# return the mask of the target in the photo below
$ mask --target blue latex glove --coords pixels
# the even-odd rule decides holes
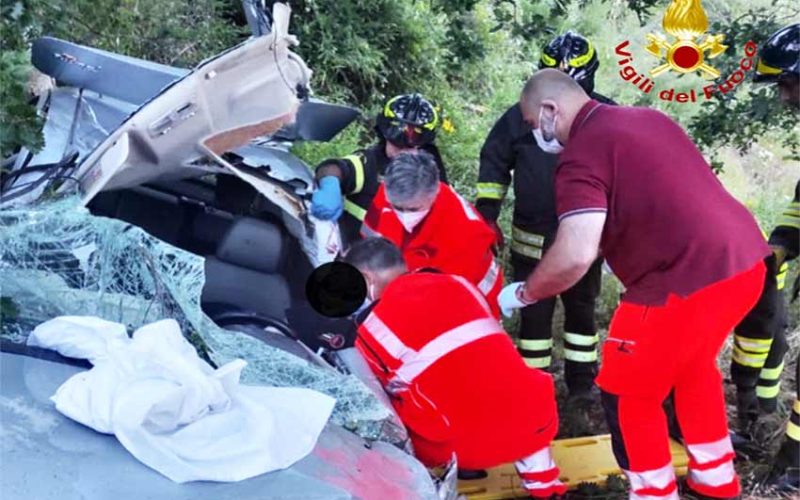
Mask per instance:
[[[312,195],[312,199],[311,212],[313,216],[323,220],[337,220],[341,215],[343,211],[343,199],[339,179],[335,176],[325,176],[319,182],[319,187]]]

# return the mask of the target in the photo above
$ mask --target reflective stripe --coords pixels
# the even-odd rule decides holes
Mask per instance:
[[[731,437],[727,436],[719,440],[711,443],[691,444],[687,446],[689,453],[697,464],[705,464],[722,458],[728,454],[733,453],[733,449],[730,438]]]
[[[696,483],[712,487],[716,487],[729,484],[735,480],[735,470],[731,459],[714,468],[703,470],[689,469],[689,478]]]
[[[399,337],[373,311],[362,325],[372,337],[389,355],[401,362],[401,366],[396,370],[394,379],[409,384],[437,361],[452,352],[470,343],[491,335],[505,335],[499,323],[493,318],[482,318],[468,322],[441,334],[417,351],[405,345]]]
[[[796,400],[793,405],[792,411],[800,415],[800,400]]]
[[[512,240],[511,245],[511,251],[524,256],[534,259],[541,259],[542,255],[542,250],[537,248],[533,248],[517,241]]]
[[[396,377],[406,383],[410,383],[436,362],[448,354],[470,343],[492,335],[505,335],[499,323],[493,318],[482,318],[467,323],[450,330],[439,336],[427,344],[418,353],[411,350],[402,358],[403,364],[396,372]]]
[[[482,220],[481,216],[477,213],[471,205],[454,190],[448,186],[451,191],[457,198],[461,204],[465,214],[469,220],[477,221]]]
[[[571,66],[575,68],[579,68],[589,63],[594,55],[595,51],[593,45],[589,40],[588,45],[588,49],[586,53],[580,56],[574,58],[568,61],[569,66]]]
[[[598,355],[596,350],[589,352],[581,351],[577,351],[566,348],[564,350],[564,358],[567,360],[577,362],[593,362],[597,361]]]
[[[536,351],[551,349],[553,345],[553,340],[551,339],[538,340],[530,339],[519,339],[519,347],[522,349]]]
[[[537,248],[542,248],[544,243],[545,237],[542,235],[528,232],[516,226],[512,226],[512,239],[524,244],[530,245]]]
[[[768,353],[748,355],[739,350],[734,347],[733,359],[735,362],[743,366],[758,368],[762,368],[767,357]]]
[[[762,386],[760,385],[756,387],[756,394],[758,398],[765,399],[772,399],[777,397],[780,391],[780,383],[773,386]]]
[[[651,488],[660,489],[666,489],[670,484],[675,482],[675,473],[671,463],[661,468],[647,471],[637,472],[626,470],[624,472],[630,483],[632,492]]]
[[[355,187],[351,194],[356,194],[362,191],[364,184],[365,174],[364,169],[364,165],[361,159],[358,155],[348,155],[342,159],[350,161],[353,165],[355,173]],[[363,217],[360,219],[363,220]]]
[[[540,472],[544,472],[557,467],[552,457],[549,446],[547,446],[527,457],[515,462],[515,468],[519,473]]]
[[[344,200],[344,211],[350,214],[358,220],[363,221],[368,211],[346,198]]]
[[[477,286],[480,291],[486,296],[495,286],[500,275],[499,272],[500,268],[495,259],[492,258],[489,266],[485,275],[482,279]]]
[[[507,195],[508,185],[497,183],[477,183],[477,198],[502,200]]]
[[[524,362],[528,367],[535,368],[546,368],[550,366],[551,360],[551,356],[547,356],[545,357],[523,357]]]
[[[574,345],[583,346],[591,346],[599,342],[599,335],[597,334],[590,336],[581,334],[565,332],[564,335],[564,340],[569,343]]]
[[[362,325],[378,343],[393,357],[397,359],[401,359],[407,354],[414,351],[408,348],[382,320],[373,312],[367,318]]]
[[[744,349],[753,353],[758,353],[769,352],[772,343],[772,339],[761,339],[751,338],[735,335],[735,342]]]
[[[800,441],[800,426],[788,420],[787,424],[786,435],[790,438],[796,441]]]
[[[781,266],[776,276],[777,288],[778,290],[782,290],[785,288],[785,284],[788,270],[788,265],[785,261]]]
[[[784,367],[784,361],[779,366],[774,368],[763,368],[759,375],[760,378],[766,380],[773,380],[778,379],[781,375],[783,371]]]

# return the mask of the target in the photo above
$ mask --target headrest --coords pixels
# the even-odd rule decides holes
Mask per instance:
[[[241,218],[233,223],[218,245],[216,255],[219,260],[234,265],[265,273],[275,273],[281,270],[285,261],[286,253],[286,241],[282,232],[275,224],[252,218]]]

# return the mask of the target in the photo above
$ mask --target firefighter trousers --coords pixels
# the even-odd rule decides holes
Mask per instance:
[[[777,272],[774,254],[763,260],[766,268],[763,291],[757,303],[734,330],[734,343],[731,364],[731,377],[737,389],[737,409],[741,427],[745,430],[749,423],[756,419],[760,410],[769,413],[776,410],[784,359],[788,346],[785,335],[787,322],[783,295],[776,278]]]
[[[597,368],[597,348],[598,340],[595,321],[595,304],[600,291],[601,283],[602,261],[598,259],[576,285],[560,294],[565,313],[564,326],[564,336],[565,380],[571,394],[586,392],[593,386]],[[555,296],[521,309],[518,349],[528,366],[543,369],[550,367],[553,345],[552,326],[556,300]],[[530,259],[512,251],[511,258],[513,269],[514,281],[523,281],[532,273],[539,261]]]
[[[670,296],[663,306],[647,306],[622,302],[613,317],[608,337],[603,346],[603,363],[597,379],[611,434],[614,455],[631,483],[631,498],[678,499],[669,446],[667,418],[661,405],[670,393],[674,394],[675,411],[690,459],[688,484],[694,491],[710,497],[725,498],[738,496],[740,487],[733,465],[734,454],[729,435],[721,374],[716,364],[716,357],[730,331],[756,303],[763,287],[764,265],[760,261],[752,269],[708,286],[686,297]]]

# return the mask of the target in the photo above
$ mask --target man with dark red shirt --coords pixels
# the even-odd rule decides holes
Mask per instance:
[[[668,117],[653,109],[603,105],[589,98],[572,79],[555,70],[541,70],[528,81],[520,98],[524,117],[535,130],[537,140],[563,149],[556,174],[556,203],[560,223],[555,242],[527,280],[506,286],[498,299],[504,313],[556,294],[576,283],[600,252],[627,289],[612,321],[602,353],[602,365],[597,379],[613,440],[614,453],[631,484],[631,498],[679,499],[669,449],[667,423],[661,403],[673,392],[677,415],[690,458],[688,485],[697,496],[715,498],[737,497],[741,489],[732,463],[734,455],[728,433],[721,376],[715,358],[729,332],[755,304],[764,282],[763,258],[770,252],[752,215],[724,189],[688,136]]]

